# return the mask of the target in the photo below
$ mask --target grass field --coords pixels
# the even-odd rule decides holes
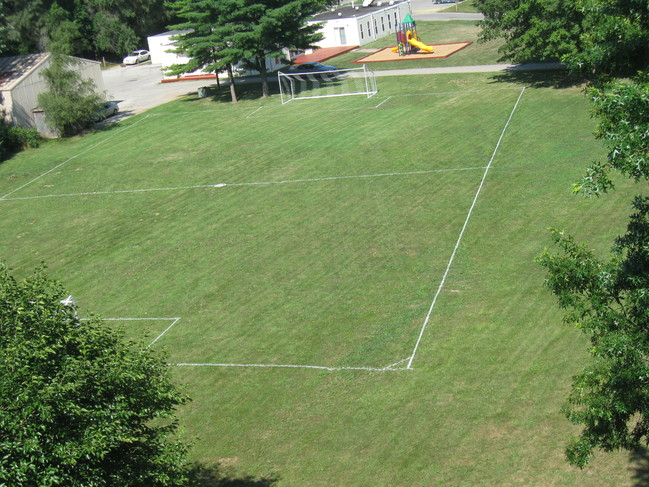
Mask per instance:
[[[533,260],[549,242],[548,226],[565,228],[602,251],[623,228],[633,188],[624,186],[607,198],[586,200],[572,196],[569,189],[590,159],[602,156],[580,87],[556,88],[478,74],[380,79],[377,96],[298,101],[281,106],[276,96],[232,105],[190,98],[165,105],[100,132],[27,151],[0,165],[0,254],[18,274],[25,274],[43,260],[75,297],[83,313],[118,319],[132,337],[147,332],[149,343],[167,350],[180,382],[194,400],[179,412],[188,436],[196,439],[192,457],[232,480],[218,485],[282,486],[579,485],[588,486],[637,485],[646,465],[644,457],[615,454],[597,457],[594,467],[581,471],[567,467],[562,457],[563,444],[572,430],[559,411],[573,375],[585,361],[586,344],[576,331],[562,325],[554,300],[542,289],[543,273]]]

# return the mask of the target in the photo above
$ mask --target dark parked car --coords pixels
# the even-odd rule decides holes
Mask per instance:
[[[295,65],[289,67],[288,70],[289,73],[319,73],[324,72],[335,71],[339,69],[335,66],[331,65],[326,65],[319,62],[308,62],[304,63]]]

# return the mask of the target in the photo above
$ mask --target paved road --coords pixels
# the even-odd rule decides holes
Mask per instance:
[[[141,65],[120,66],[103,71],[104,84],[108,93],[108,98],[118,102],[120,111],[116,117],[110,117],[110,121],[118,121],[177,98],[197,91],[198,87],[211,83],[205,80],[197,81],[186,81],[170,83],[161,83],[162,75],[161,66],[146,63]]]
[[[413,17],[416,21],[420,20],[425,21],[438,21],[461,20],[472,20],[476,21],[481,20],[485,17],[480,13],[466,13],[452,12],[453,4],[436,4],[429,0],[411,0],[411,6]],[[440,10],[445,10],[449,8],[449,12],[440,12]]]

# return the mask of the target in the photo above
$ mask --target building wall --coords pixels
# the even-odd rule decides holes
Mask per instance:
[[[36,123],[32,111],[38,107],[38,95],[48,89],[46,82],[41,72],[51,64],[49,56],[9,91],[3,92],[3,105],[6,109],[6,115],[9,122],[13,124],[28,128],[36,128]],[[105,88],[99,62],[77,58],[79,64],[73,65],[83,79],[92,79],[99,94],[105,97]]]
[[[152,64],[157,64],[161,65],[163,79],[175,79],[179,76],[165,74],[169,66],[175,64],[184,64],[189,61],[189,57],[183,54],[172,53],[167,51],[172,49],[174,41],[170,38],[174,35],[178,35],[182,31],[174,31],[147,37]],[[268,71],[274,71],[284,66],[280,59],[267,57],[266,60],[266,67]],[[235,75],[243,76],[260,74],[256,71],[246,69],[240,65],[234,68]],[[179,78],[209,75],[200,69],[191,73],[185,73]],[[219,78],[227,78],[227,73],[220,73]]]
[[[50,60],[48,57],[38,66],[32,71],[11,90],[11,99],[12,105],[10,115],[13,124],[28,128],[35,128],[35,122],[32,115],[32,110],[38,107],[38,95],[48,89],[44,78],[42,77],[41,72],[50,65]]]
[[[167,51],[173,48],[174,41],[170,38],[174,35],[180,34],[187,31],[173,31],[147,37],[150,55],[152,64],[161,65],[163,73],[163,78],[176,78],[176,76],[167,75],[165,72],[169,66],[176,64],[185,64],[189,61],[189,57],[183,54],[172,53]],[[185,76],[208,74],[199,69],[192,73],[185,74]]]
[[[394,35],[397,26],[407,13],[411,13],[410,2],[404,2],[392,5],[388,5],[383,9],[374,11],[367,14],[363,12],[363,7],[357,7],[357,13],[355,17],[340,18],[324,21],[324,25],[321,31],[324,37],[318,44],[319,47],[333,47],[347,45],[362,45],[388,35]],[[341,36],[341,29],[345,32]]]

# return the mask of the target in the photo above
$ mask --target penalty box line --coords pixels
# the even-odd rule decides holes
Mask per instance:
[[[404,176],[420,175],[437,173],[461,171],[481,170],[486,168],[486,166],[477,166],[473,167],[452,168],[429,170],[383,173],[339,176],[272,181],[241,182],[235,183],[224,183],[193,185],[172,187],[146,188],[125,190],[101,191],[69,193],[41,195],[7,198],[0,198],[0,201],[13,201],[65,197],[93,196],[165,191],[176,191],[196,189],[208,189],[229,187],[262,186],[305,183],[354,179],[361,179]]]
[[[374,372],[387,372],[413,370],[405,367],[395,367],[410,358],[406,358],[397,362],[384,367],[343,366],[329,366],[307,365],[285,364],[256,364],[218,363],[177,363],[172,365],[180,367],[206,367],[229,368],[270,368],[293,369],[299,369],[322,370],[335,372],[336,371],[351,371]]]
[[[151,347],[154,344],[161,338],[175,325],[180,321],[181,317],[148,317],[130,318],[119,317],[117,318],[99,318],[103,321],[171,321],[171,324],[151,342],[147,346],[147,348]],[[87,321],[91,318],[81,318],[80,321]]]
[[[304,369],[334,371],[360,371],[381,372],[410,370],[407,368],[398,366],[409,359],[409,357],[383,367],[347,366],[330,366],[310,365],[288,364],[265,364],[261,363],[249,364],[227,363],[183,363],[169,364],[181,367],[213,367],[236,368],[279,368]],[[152,341],[147,345],[147,349],[151,347],[176,325],[181,319],[181,317],[118,317],[114,318],[99,318],[103,321],[171,321],[171,324]],[[81,318],[80,321],[87,321],[91,318]]]
[[[440,282],[422,326],[417,340],[412,353],[408,360],[407,369],[411,369],[414,360],[435,306],[443,288],[465,232],[488,174],[509,125],[525,91],[525,87],[523,87],[518,97],[502,130],[499,138],[484,172],[462,227],[455,245]]]
[[[44,172],[35,178],[0,197],[0,201],[7,200],[7,197],[30,185],[71,161],[78,157],[87,153],[119,135],[123,132],[137,125],[147,119],[150,115],[147,115],[134,123],[111,135],[105,139],[95,144],[58,164],[52,168]]]

